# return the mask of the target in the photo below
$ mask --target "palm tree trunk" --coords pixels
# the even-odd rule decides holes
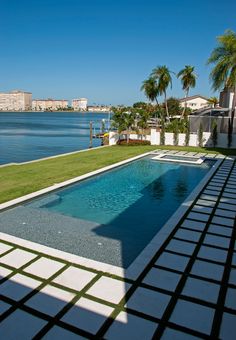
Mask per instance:
[[[186,100],[188,96],[188,90],[186,90],[185,95],[185,100],[184,109],[182,113],[182,117],[180,118],[184,118],[186,110],[187,110],[187,101]]]
[[[230,129],[232,134],[233,132],[233,127],[235,114],[236,108],[236,86],[235,84],[234,91],[234,95],[232,103],[232,108],[230,120],[230,124],[231,128]]]
[[[127,129],[127,145],[129,142],[129,129]]]
[[[167,100],[166,96],[166,92],[164,92],[165,103],[166,113],[166,115],[169,122],[170,120],[168,108]]]

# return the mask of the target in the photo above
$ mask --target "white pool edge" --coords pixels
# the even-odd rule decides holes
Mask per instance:
[[[47,256],[57,257],[59,259],[71,262],[75,264],[122,277],[133,280],[137,279],[144,269],[169,236],[172,231],[187,211],[199,193],[220,165],[224,158],[219,159],[215,157],[216,163],[209,171],[180,206],[164,225],[157,233],[148,244],[136,258],[127,269],[93,260],[66,252],[34,242],[0,232],[0,238],[5,241],[13,243],[37,252],[43,253]],[[152,153],[153,152],[148,152],[100,169],[51,186],[35,192],[4,203],[0,205],[0,212],[6,209],[53,191],[96,175],[129,163]]]

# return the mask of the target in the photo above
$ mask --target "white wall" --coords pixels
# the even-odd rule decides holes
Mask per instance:
[[[150,141],[151,145],[160,145],[160,132],[155,129],[151,129],[151,134],[149,135],[143,136],[143,140]],[[217,147],[227,148],[228,138],[228,134],[218,133],[217,136]],[[211,138],[211,132],[203,132],[203,146],[212,147],[213,145]],[[118,133],[114,132],[109,132],[109,145],[116,145],[119,139]],[[165,145],[174,145],[174,134],[165,132]],[[197,134],[190,134],[189,142],[189,146],[199,146]],[[178,146],[185,146],[185,134],[181,133],[179,135]],[[232,139],[231,148],[236,148],[236,134],[232,134]],[[129,138],[141,140],[141,135],[131,134]],[[121,139],[125,139],[127,135],[120,135]]]

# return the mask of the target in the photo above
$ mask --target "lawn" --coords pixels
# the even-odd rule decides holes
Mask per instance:
[[[37,162],[19,165],[13,165],[0,168],[0,203],[22,196],[60,182],[76,177],[89,172],[115,163],[146,152],[160,148],[202,152],[215,152],[220,151],[224,154],[236,154],[236,150],[216,149],[207,150],[202,148],[190,147],[172,147],[146,146],[119,146],[107,147],[74,154]]]

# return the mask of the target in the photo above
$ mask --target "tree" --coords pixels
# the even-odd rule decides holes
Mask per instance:
[[[148,79],[143,81],[143,83],[141,87],[141,89],[144,93],[147,98],[151,101],[154,102],[155,100],[158,106],[158,102],[157,98],[159,94],[159,92],[157,84],[154,78],[153,77],[149,77]]]
[[[184,69],[183,69],[177,74],[177,78],[180,78],[182,84],[182,88],[185,93],[185,98],[187,98],[188,97],[190,88],[194,88],[196,84],[196,79],[197,77],[195,73],[194,72],[194,67],[189,65],[186,65]],[[186,100],[185,103],[184,109],[182,114],[183,116],[186,114],[187,102]]]
[[[118,108],[112,107],[111,109],[113,113],[112,118],[112,127],[116,129],[118,133],[119,137],[119,141],[120,140],[120,136],[123,130],[125,130],[125,123],[123,118],[123,114],[126,108]]]
[[[141,140],[143,138],[144,130],[148,128],[148,121],[150,118],[150,112],[149,112],[146,110],[144,110],[140,109],[139,111],[138,109],[137,116],[137,124],[138,128],[140,128],[142,132],[141,136]]]
[[[236,33],[231,30],[227,30],[222,36],[217,37],[218,45],[212,52],[207,62],[209,64],[213,64],[214,66],[210,74],[210,78],[212,85],[213,90],[219,90],[225,87],[228,88],[233,89],[234,93],[230,122],[229,131],[232,135],[233,125],[233,121],[235,112],[236,102]]]
[[[167,97],[166,92],[169,86],[173,87],[172,86],[172,81],[171,74],[172,73],[165,65],[163,66],[159,66],[154,69],[153,70],[151,75],[155,80],[157,83],[157,87],[159,95],[164,95],[165,104],[166,112],[167,119],[170,120],[169,117],[168,105],[167,101]]]
[[[215,108],[219,102],[217,97],[213,97],[215,96],[211,97],[208,99],[208,104],[212,105],[210,106],[214,108]]]
[[[113,106],[112,111],[113,111],[112,122],[112,126],[117,129],[119,136],[119,140],[120,138],[120,134],[121,134],[123,130],[124,132],[126,129],[127,143],[129,143],[129,137],[131,129],[134,127],[135,119],[135,112],[130,107],[114,108]]]
[[[177,98],[171,97],[167,99],[167,102],[169,114],[170,116],[181,115],[183,110],[180,104],[180,102]]]
[[[140,101],[141,102],[137,102],[133,104],[133,108],[144,109],[148,107],[146,106],[150,105],[144,102]]]
[[[133,127],[134,127],[136,115],[134,111],[130,110],[132,111],[124,112],[123,117],[126,130],[127,142],[128,143],[129,143],[129,139],[130,133]]]

